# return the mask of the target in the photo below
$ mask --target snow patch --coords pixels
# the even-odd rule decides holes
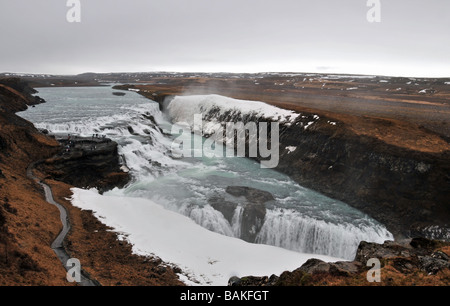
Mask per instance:
[[[285,148],[285,149],[289,151],[288,154],[293,153],[295,150],[296,152],[297,147],[293,146],[289,146]]]
[[[304,130],[307,130],[311,125],[315,123],[314,121],[310,121],[312,122],[308,122],[304,127]]]
[[[183,273],[179,279],[189,285],[199,285],[226,286],[230,277],[235,276],[241,277],[249,275],[278,275],[287,270],[291,271],[298,268],[309,259],[317,258],[327,262],[341,261],[342,259],[319,255],[304,254],[272,246],[259,244],[252,244],[236,238],[221,235],[208,230],[202,227],[189,218],[168,210],[148,199],[113,196],[106,194],[101,196],[95,189],[87,190],[73,188],[72,205],[85,210],[93,210],[96,217],[104,217],[99,220],[117,232],[121,233],[121,237],[133,245],[133,253],[140,255],[156,255],[165,262],[176,265],[182,269]]]

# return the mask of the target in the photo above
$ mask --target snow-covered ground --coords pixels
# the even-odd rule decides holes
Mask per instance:
[[[180,279],[189,285],[201,285],[226,286],[230,277],[235,276],[241,277],[251,275],[255,276],[278,275],[287,270],[291,271],[296,269],[310,258],[317,258],[329,262],[334,262],[342,259],[319,255],[303,254],[267,245],[253,244],[234,238],[221,235],[210,231],[198,225],[189,218],[165,209],[156,203],[146,199],[114,196],[108,195],[101,195],[95,190],[86,190],[74,188],[71,201],[74,206],[87,210],[93,210],[95,216],[105,224],[124,236],[133,246],[133,252],[140,255],[154,255],[169,263],[177,265],[184,271]]]

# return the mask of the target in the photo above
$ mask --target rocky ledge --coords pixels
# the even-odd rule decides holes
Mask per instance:
[[[262,276],[232,277],[229,281],[229,286],[322,286],[326,285],[349,286],[366,286],[371,284],[393,286],[430,285],[450,285],[450,243],[422,238],[414,238],[414,239],[402,242],[396,242],[388,241],[383,244],[361,242],[353,261],[328,263],[318,259],[310,259],[299,268],[290,272],[286,271],[279,276]],[[370,259],[374,259],[380,264],[379,275],[379,282],[369,282],[368,276],[373,277],[376,268]]]
[[[90,137],[86,138],[74,136],[69,136],[58,140],[61,145],[61,149],[59,153],[51,158],[41,161],[37,166],[38,169],[45,173],[51,178],[79,188],[97,188],[101,192],[107,191],[117,187],[121,188],[129,182],[130,177],[125,167],[120,164],[120,160],[117,143],[105,137]]]

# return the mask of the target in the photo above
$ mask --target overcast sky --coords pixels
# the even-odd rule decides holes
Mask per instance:
[[[187,71],[198,72],[206,71],[255,72],[274,71],[348,73],[417,76],[450,76],[450,0],[381,0],[381,22],[370,23],[367,19],[367,0],[107,0],[81,0],[81,22],[68,23],[66,16],[69,9],[66,0],[0,0],[0,26],[2,33],[0,48],[0,72],[70,74],[89,72]]]

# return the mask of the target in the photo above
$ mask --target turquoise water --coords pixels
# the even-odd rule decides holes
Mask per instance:
[[[352,259],[360,241],[383,242],[392,238],[391,234],[380,224],[366,215],[344,203],[327,197],[297,184],[285,175],[271,169],[262,169],[258,163],[244,158],[173,158],[171,147],[175,135],[170,135],[171,124],[166,115],[160,112],[158,104],[145,98],[134,92],[128,92],[124,97],[112,95],[113,89],[108,86],[103,87],[45,88],[40,89],[38,94],[48,102],[18,114],[32,122],[39,128],[48,130],[52,133],[61,135],[74,134],[85,136],[96,134],[106,135],[119,143],[119,151],[134,180],[123,189],[110,191],[109,193],[126,197],[142,197],[150,199],[166,208],[187,216],[206,228],[225,235],[239,237],[240,233],[242,207],[246,205],[246,199],[232,197],[225,192],[226,186],[246,186],[268,191],[274,196],[275,201],[268,202],[266,218],[255,242],[278,246],[299,252],[320,254],[343,258]],[[218,197],[228,201],[236,202],[239,206],[231,223],[226,220],[221,213],[213,209],[207,202],[214,197]]]

